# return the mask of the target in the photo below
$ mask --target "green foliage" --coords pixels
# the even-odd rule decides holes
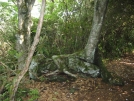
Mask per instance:
[[[134,35],[133,30],[134,26],[134,14],[133,16],[134,8],[133,10],[134,5],[133,5],[134,3],[129,0],[121,1],[123,0],[111,0],[109,3],[108,11],[107,12],[105,22],[102,31],[101,39],[100,41],[99,48],[100,48],[102,52],[104,57],[110,58],[119,57],[128,52],[132,52],[134,48]]]
[[[90,2],[88,1],[82,1],[81,3],[77,3],[76,1],[69,0],[71,1],[65,0],[64,2],[62,1],[55,1],[54,3],[50,1],[47,2],[46,13],[44,20],[43,29],[42,27],[42,32],[39,44],[38,44],[36,52],[41,54],[43,53],[46,57],[50,57],[55,54],[63,54],[72,53],[83,49],[87,41],[86,41],[89,35],[90,31],[91,24],[92,20],[92,12],[93,10],[92,5],[90,8]],[[34,29],[34,26],[33,27]]]
[[[3,82],[5,82],[3,83],[4,84],[4,89],[3,92],[0,94],[0,101],[9,101],[10,99],[9,99],[10,97],[9,97],[10,93],[12,93],[12,92],[10,92],[10,88],[12,84],[11,81],[10,82],[9,81],[7,81],[7,79],[3,79],[4,81]],[[19,88],[16,94],[16,101],[25,101],[23,99],[27,97],[28,93],[30,93],[31,94],[31,91],[29,91],[29,89],[26,89],[26,88]],[[4,83],[5,83],[5,84]]]
[[[27,88],[23,88],[25,87],[23,83],[22,85],[24,86],[21,86],[17,91],[16,96],[15,100],[16,98],[16,101],[24,101],[24,98],[27,98],[29,96],[30,97],[28,101],[34,101],[38,99],[39,97],[39,91],[36,89],[30,89],[30,90]],[[5,80],[4,91],[3,91],[1,95],[0,93],[0,101],[9,101],[10,100],[9,97],[10,99],[9,94],[13,92],[10,92],[10,88],[12,84],[10,84],[12,83]]]
[[[0,100],[3,101],[9,101],[9,93],[7,89],[11,88],[10,87],[10,84],[9,83],[5,85],[6,92],[5,90],[3,94],[0,94]]]
[[[27,101],[33,101],[38,100],[39,96],[39,91],[36,89],[31,89],[29,93],[29,97],[30,96],[32,97]]]
[[[0,94],[0,100],[3,101],[9,101],[10,99],[9,100],[10,96],[9,98],[10,91],[9,91],[11,84],[11,82],[6,82],[5,86],[3,87],[5,87],[3,92],[4,93]],[[28,92],[23,89],[19,89],[17,92],[16,101],[23,101],[23,98],[27,97],[26,96],[25,92],[26,93]]]
[[[40,54],[44,54],[46,57],[50,57],[55,54],[63,54],[72,53],[76,51],[82,50],[85,46],[90,32],[93,14],[93,6],[94,2],[92,1],[82,1],[80,2],[64,0],[65,1],[57,1],[51,2],[53,1],[47,1],[46,13],[42,30],[42,32],[39,44],[36,51]],[[109,3],[108,9],[101,36],[100,40],[99,47],[102,53],[103,57],[108,58],[108,57],[112,58],[121,56],[127,52],[131,52],[134,48],[134,40],[133,42],[134,35],[133,24],[134,26],[133,3],[129,0],[123,1],[119,0],[115,0],[114,2],[111,0]],[[35,27],[33,25],[33,33]],[[35,18],[34,22],[38,21]],[[35,22],[35,26],[37,25]]]
[[[15,40],[16,40],[15,34],[17,31],[17,22],[18,24],[17,17],[17,6],[13,5],[13,3],[9,2],[1,2],[0,5],[0,22],[1,20],[0,27],[0,50],[3,50],[3,52],[4,53],[0,54],[1,56],[0,61],[1,61],[7,65],[7,66],[12,67],[13,67],[16,61],[17,52],[15,50],[15,44],[16,46],[15,42],[16,44]]]

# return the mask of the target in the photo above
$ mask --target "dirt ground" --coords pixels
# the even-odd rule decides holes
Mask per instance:
[[[31,83],[30,87],[38,89],[40,93],[38,101],[134,101],[134,55],[130,54],[132,55],[127,55],[117,60],[107,61],[106,66],[107,67],[109,71],[114,72],[118,75],[122,77],[124,81],[125,85],[123,86],[115,86],[102,82],[101,78],[78,78],[78,79],[74,81],[58,82],[37,82]]]

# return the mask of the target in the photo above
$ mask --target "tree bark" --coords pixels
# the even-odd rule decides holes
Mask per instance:
[[[98,44],[100,34],[103,23],[103,22],[107,8],[108,2],[108,0],[95,0],[94,3],[94,13],[92,27],[88,40],[88,41],[85,47],[85,58],[88,62],[93,63],[94,60],[95,50]]]
[[[16,50],[17,50],[19,55],[18,58],[18,69],[21,70],[22,70],[25,64],[25,61],[28,54],[28,52],[30,48],[30,44],[31,28],[32,24],[31,15],[31,11],[33,6],[35,2],[35,0],[17,0],[18,12],[18,33],[16,35],[17,40],[16,45]]]
[[[34,41],[32,45],[28,54],[28,58],[27,56],[25,67],[23,69],[13,81],[13,84],[10,89],[11,89],[10,94],[10,101],[15,101],[15,94],[18,88],[20,82],[23,77],[28,70],[30,63],[32,59],[32,57],[36,48],[37,44],[38,44],[41,30],[44,16],[44,12],[45,4],[46,3],[45,0],[42,0],[42,3],[40,16],[38,25],[35,37],[34,36]]]

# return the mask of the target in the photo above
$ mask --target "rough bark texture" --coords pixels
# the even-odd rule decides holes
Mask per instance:
[[[18,10],[18,33],[16,34],[17,40],[16,44],[16,48],[19,54],[20,54],[18,58],[18,69],[22,70],[24,66],[26,58],[28,54],[28,52],[30,48],[30,42],[31,28],[32,24],[31,15],[31,11],[34,4],[35,0],[17,0]]]
[[[94,7],[94,13],[92,27],[89,37],[88,41],[85,47],[85,58],[88,62],[93,63],[94,59],[95,50],[98,44],[100,33],[103,22],[107,7],[108,1],[109,0],[95,0],[94,3],[95,4]]]
[[[42,26],[44,14],[45,2],[45,0],[42,0],[41,14],[40,17],[37,29],[33,44],[32,45],[29,52],[28,57],[27,57],[25,66],[18,76],[14,79],[13,84],[10,89],[11,89],[10,94],[10,101],[15,101],[15,94],[18,88],[18,86],[21,80],[25,74],[28,70],[30,63],[32,59],[32,57],[36,48],[37,45],[39,41],[39,38]]]

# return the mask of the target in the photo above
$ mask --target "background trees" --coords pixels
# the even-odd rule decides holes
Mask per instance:
[[[88,36],[88,33],[90,33],[91,26],[93,13],[93,2],[83,1],[78,3],[74,1],[69,1],[73,3],[59,1],[54,3],[50,1],[51,2],[47,1],[52,5],[56,7],[55,8],[52,13],[47,13],[45,17],[44,26],[41,36],[40,44],[38,46],[38,53],[44,53],[46,57],[50,57],[54,54],[57,54],[72,53],[79,50],[83,49],[85,44],[86,44]],[[106,58],[112,56],[111,58],[115,58],[116,57],[121,56],[129,50],[131,52],[133,49],[133,40],[132,42],[133,36],[133,11],[132,6],[133,8],[133,2],[130,1],[132,0],[128,0],[123,2],[119,0],[114,2],[110,1],[109,0],[108,10],[105,18],[104,25],[102,29],[99,45],[100,50],[101,48],[102,56]],[[65,11],[72,12],[71,14],[65,15],[64,14]],[[125,24],[125,22],[130,22],[125,25],[123,25],[123,23]],[[51,7],[52,6],[47,7],[49,10]],[[44,46],[46,42],[47,46]],[[67,5],[66,7],[65,9],[65,5]],[[123,10],[127,9],[126,10],[126,11]],[[53,50],[53,51],[50,50],[54,49]]]
[[[101,50],[102,48],[103,56],[105,57],[109,57],[113,58],[113,56],[116,57],[122,56],[124,53],[128,52],[132,52],[132,51],[134,47],[134,42],[133,40],[134,36],[133,32],[134,28],[133,23],[134,25],[134,19],[133,14],[134,10],[131,8],[134,7],[134,4],[132,0],[120,1],[122,0],[118,0],[116,1],[110,1],[109,3],[108,10],[106,15],[106,19],[103,28],[101,37],[100,46]]]

